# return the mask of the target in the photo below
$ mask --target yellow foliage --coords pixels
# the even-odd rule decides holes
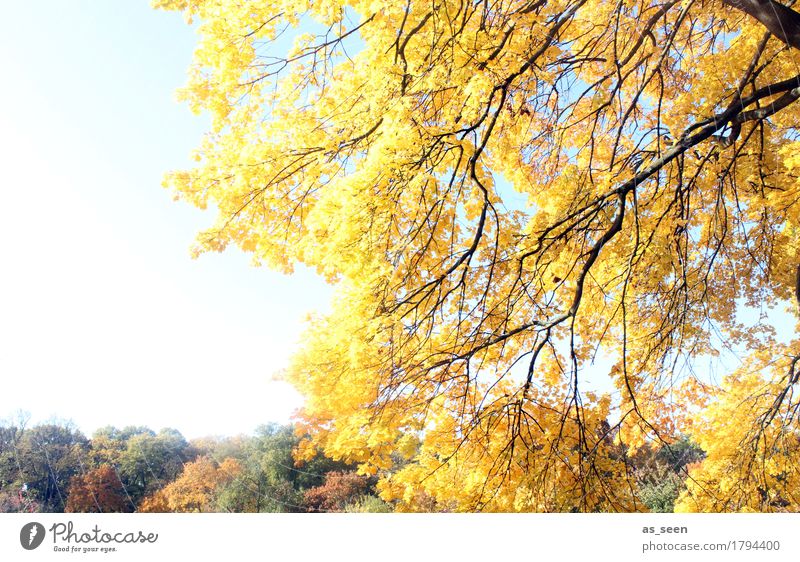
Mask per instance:
[[[214,493],[218,487],[227,483],[236,478],[241,472],[241,467],[238,461],[228,457],[218,464],[210,458],[204,456],[184,466],[184,470],[177,479],[144,499],[139,508],[139,512],[211,512],[215,511],[213,504]]]
[[[800,457],[800,426],[791,397],[784,394],[787,388],[786,374],[792,357],[797,355],[797,343],[790,349],[776,349],[774,354],[758,354],[742,368],[726,378],[710,406],[704,410],[703,419],[692,428],[691,435],[706,452],[706,459],[689,471],[688,487],[676,503],[676,511],[693,512],[797,512],[800,508],[800,467],[797,462]]]
[[[771,398],[793,382],[775,375],[764,379],[768,394],[758,394],[758,376],[734,375],[719,389],[705,376],[693,381],[681,366],[729,347],[746,354],[776,348],[775,329],[742,316],[742,306],[770,307],[794,297],[800,222],[796,94],[797,48],[742,11],[749,0],[628,1],[586,0],[466,2],[158,0],[157,7],[182,10],[198,24],[200,40],[181,99],[212,116],[212,128],[196,153],[197,168],[170,173],[165,182],[175,198],[218,210],[216,222],[198,236],[195,252],[220,251],[234,243],[257,262],[290,273],[296,263],[307,264],[337,288],[332,313],[310,319],[303,343],[284,377],[307,397],[299,416],[300,458],[321,450],[331,457],[359,463],[362,474],[380,474],[382,495],[407,510],[586,511],[640,509],[628,459],[640,447],[689,433],[710,452],[695,478],[725,501],[702,499],[692,483],[680,506],[712,510],[766,507],[757,494],[784,494],[773,480],[739,490],[734,477],[752,465],[734,445],[752,433]],[[750,404],[720,444],[709,437],[736,403]],[[615,363],[606,380],[595,371],[595,390],[585,379],[598,355]],[[789,397],[771,423],[787,425]],[[777,478],[788,459],[769,454]],[[180,505],[201,507],[201,497]]]

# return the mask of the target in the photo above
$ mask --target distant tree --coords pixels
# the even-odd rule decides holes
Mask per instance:
[[[198,439],[188,443],[178,431],[170,429],[155,432],[144,426],[131,426],[121,429],[109,426],[97,430],[90,441],[69,425],[47,424],[28,429],[23,426],[0,425],[0,512],[32,511],[107,512],[147,511],[152,512],[307,512],[306,493],[311,489],[312,510],[382,511],[386,508],[374,495],[373,479],[365,479],[353,473],[354,465],[317,455],[300,464],[294,459],[293,452],[300,442],[294,426],[271,424],[262,426],[251,436]]]
[[[684,487],[683,480],[673,472],[666,472],[662,474],[660,479],[644,485],[641,487],[639,495],[640,499],[650,512],[661,513],[670,513],[674,511],[675,503],[681,492]]]
[[[40,502],[42,510],[48,512],[63,512],[65,508],[69,485],[73,476],[80,472],[80,468],[85,462],[89,442],[82,433],[68,424],[61,425],[53,423],[40,425],[24,431],[16,444],[17,476],[13,485],[27,488],[26,494],[30,499]]]
[[[309,511],[342,512],[349,505],[356,504],[366,495],[368,488],[367,477],[353,472],[331,472],[326,475],[324,484],[307,490],[304,495],[305,503]]]
[[[678,497],[686,488],[685,482],[688,472],[687,467],[702,460],[705,455],[698,445],[691,441],[688,436],[683,435],[676,441],[668,445],[655,446],[649,445],[641,448],[629,459],[639,490],[639,498],[647,509],[652,512],[673,512]]]
[[[327,474],[333,471],[347,471],[353,469],[353,465],[318,455],[300,464],[293,458],[293,452],[301,440],[291,425],[266,424],[257,428],[254,436],[239,436],[221,439],[206,438],[193,441],[189,446],[219,461],[226,458],[234,458],[240,463],[241,469],[239,476],[220,487],[215,494],[216,510],[230,512],[305,512],[304,493],[308,489],[323,485]]]
[[[20,463],[20,456],[18,446],[23,434],[26,420],[19,420],[23,423],[0,425],[0,513],[25,512],[35,512],[41,510],[41,504],[33,498],[22,480],[23,472]]]
[[[182,472],[184,463],[193,459],[192,450],[185,438],[175,429],[165,429],[156,434],[150,430],[119,437],[124,440],[124,449],[118,453],[118,469],[122,477],[122,481],[136,504],[144,497],[151,494],[175,479]]]
[[[22,429],[14,425],[0,426],[0,489],[5,493],[10,493],[10,489],[14,483],[18,481],[20,475],[19,460],[19,456],[17,447],[22,435]]]
[[[372,495],[364,495],[354,502],[353,503],[349,503],[344,507],[344,511],[348,513],[390,513],[393,511],[392,506],[376,496]]]
[[[133,506],[127,498],[123,485],[115,469],[109,465],[103,465],[86,473],[73,476],[70,486],[65,511],[86,513],[91,512],[98,512],[102,513],[131,511]]]
[[[128,426],[122,429],[119,429],[113,426],[105,426],[95,431],[91,439],[91,449],[89,453],[90,459],[98,466],[105,463],[114,465],[118,465],[123,454],[127,447],[128,440],[137,435],[146,435],[151,437],[155,437],[155,432],[149,428],[144,426]]]
[[[299,440],[296,436],[292,427],[275,424],[268,424],[258,427],[253,437],[228,439],[223,440],[213,447],[213,457],[219,459],[229,455],[239,460],[242,470],[239,477],[225,484],[219,491],[217,498],[217,510],[222,511],[245,512],[287,512],[304,511],[302,504],[302,490],[323,481],[325,476],[317,476],[316,467],[299,469],[295,464],[292,453]]]
[[[182,473],[177,479],[144,499],[140,507],[140,512],[204,512],[215,511],[215,494],[218,488],[237,477],[241,471],[240,463],[234,459],[227,459],[218,464],[208,457],[201,457],[196,460],[186,464]]]
[[[41,503],[36,500],[21,494],[19,488],[15,489],[8,487],[0,490],[0,513],[31,513],[43,511]]]

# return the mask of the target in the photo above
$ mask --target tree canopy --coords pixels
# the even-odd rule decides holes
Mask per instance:
[[[87,438],[69,423],[55,422],[29,427],[24,417],[12,424],[0,420],[0,512],[76,512],[80,513],[143,512],[316,512],[323,511],[388,512],[393,507],[376,497],[376,479],[356,474],[353,465],[318,455],[306,462],[295,462],[291,454],[301,440],[294,427],[271,424],[259,427],[254,435],[195,439],[189,442],[175,429],[162,429],[157,433],[145,426],[103,427]]]
[[[285,376],[307,397],[300,415],[301,459],[318,450],[379,476],[381,495],[406,510],[628,511],[646,509],[632,482],[631,458],[645,445],[669,446],[688,433],[708,456],[682,469],[690,484],[677,503],[682,510],[798,510],[798,344],[791,334],[778,336],[765,311],[800,299],[799,225],[800,13],[773,0],[408,0],[401,2],[350,0],[263,1],[157,0],[159,7],[182,10],[198,24],[200,37],[182,99],[212,116],[212,126],[196,153],[197,167],[171,173],[166,182],[177,199],[216,209],[216,223],[199,235],[195,252],[221,251],[232,243],[252,255],[255,262],[288,272],[304,263],[337,287],[332,313],[310,319],[303,345]],[[698,357],[737,352],[747,358],[720,382],[694,368]]]

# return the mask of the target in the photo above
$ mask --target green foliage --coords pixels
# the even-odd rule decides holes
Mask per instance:
[[[10,451],[6,451],[1,480],[8,482],[11,489],[17,491],[26,486],[27,490],[24,495],[27,500],[35,502],[42,511],[51,512],[63,512],[66,505],[67,491],[71,478],[80,472],[85,464],[88,441],[83,434],[68,424],[49,423],[37,426],[31,429],[15,428],[8,428],[6,433],[14,436],[5,446],[12,445]]]
[[[97,430],[89,440],[69,424],[45,424],[30,428],[18,424],[0,426],[0,512],[34,511],[61,512],[68,507],[73,511],[136,511],[146,497],[150,497],[185,475],[184,466],[203,456],[213,460],[222,469],[230,464],[222,462],[230,458],[237,465],[236,474],[221,475],[209,495],[207,509],[219,512],[286,512],[331,511],[354,513],[385,513],[393,511],[393,506],[379,498],[375,488],[377,478],[358,475],[354,466],[319,455],[299,465],[292,456],[301,440],[292,425],[269,424],[259,427],[254,435],[199,439],[189,442],[175,429],[163,429],[157,432],[143,426],[130,426],[120,429],[110,426]],[[629,460],[637,481],[639,501],[651,512],[671,512],[679,495],[685,488],[684,480],[687,466],[702,460],[705,453],[685,435],[668,446],[640,448]],[[29,487],[20,502],[20,492],[24,483]],[[95,505],[97,496],[103,498],[100,506]],[[428,510],[438,510],[441,506],[430,505]]]
[[[705,457],[704,452],[685,435],[669,445],[665,444],[659,447],[643,447],[631,458],[639,489],[638,497],[647,509],[652,512],[662,513],[673,512],[675,507],[675,503],[682,491],[686,489],[685,481],[687,470],[687,466],[700,461]]]
[[[348,513],[390,513],[393,511],[391,505],[385,502],[375,495],[364,495],[356,501],[345,506],[344,511]]]
[[[133,501],[138,504],[144,496],[156,491],[177,477],[180,473],[184,463],[192,460],[188,444],[181,434],[173,429],[165,429],[156,434],[149,430],[138,432],[128,432],[124,431],[119,434],[119,440],[124,440],[118,446],[122,447],[117,457],[118,469],[124,484]]]
[[[688,436],[683,435],[675,442],[668,446],[662,446],[658,451],[656,456],[659,461],[665,463],[675,472],[679,472],[684,469],[687,465],[703,460],[705,454],[701,448],[696,444],[692,442]]]
[[[292,427],[273,424],[258,427],[253,438],[236,438],[221,440],[215,444],[205,444],[216,460],[229,457],[237,459],[242,467],[241,475],[223,487],[218,494],[217,505],[219,511],[244,512],[303,512],[309,509],[304,495],[307,490],[324,485],[327,473],[349,469],[349,465],[318,455],[301,466],[297,466],[292,453],[300,441]]]
[[[36,511],[55,512],[98,512],[137,511],[148,498],[150,511],[171,510],[162,499],[202,501],[202,511],[235,512],[304,512],[317,510],[334,511],[383,512],[391,509],[374,495],[374,480],[355,475],[353,466],[318,455],[300,465],[296,464],[293,453],[300,441],[293,426],[270,424],[259,427],[253,436],[199,439],[189,442],[175,429],[163,429],[158,432],[143,426],[129,426],[121,429],[111,426],[98,429],[89,440],[68,424],[47,424],[29,428],[18,424],[0,426],[0,512]],[[187,472],[186,466],[198,467],[203,457],[214,470]],[[20,491],[26,482],[28,491],[20,497]]]
[[[670,513],[674,511],[674,505],[683,487],[682,481],[675,474],[667,474],[663,480],[653,483],[644,485],[641,489],[639,496],[649,511],[657,513]]]

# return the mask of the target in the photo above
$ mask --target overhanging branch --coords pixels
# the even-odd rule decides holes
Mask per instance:
[[[800,49],[800,13],[778,2],[771,0],[721,0],[724,4],[747,14],[757,20],[772,34],[780,40],[793,48]]]

